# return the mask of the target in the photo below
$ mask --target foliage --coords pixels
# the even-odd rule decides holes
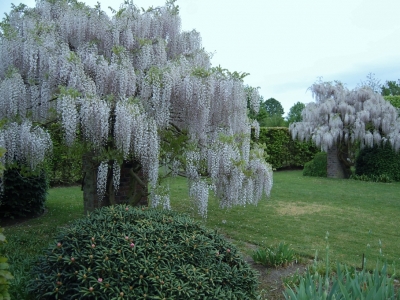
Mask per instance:
[[[64,140],[63,131],[59,123],[54,123],[49,126],[49,132],[52,140],[53,148],[52,154],[46,161],[46,171],[48,175],[50,186],[61,185],[69,185],[81,182],[82,178],[82,157],[84,150],[82,143],[77,142],[70,146],[66,146]]]
[[[284,110],[280,102],[274,98],[269,98],[263,103],[262,104],[266,110],[270,117],[271,116],[277,115],[281,116],[284,114]]]
[[[271,127],[283,127],[287,125],[283,117],[282,116],[284,113],[283,107],[279,101],[273,98],[270,98],[265,101],[261,103],[260,104],[260,112],[264,112],[262,122],[261,121],[260,126]]]
[[[355,174],[359,176],[363,175],[369,178],[373,181],[388,181],[392,180],[396,181],[400,181],[400,153],[396,153],[388,142],[385,145],[381,146],[374,145],[373,147],[366,147],[360,151],[356,159],[355,166]]]
[[[373,175],[369,176],[364,174],[361,175],[353,174],[350,177],[350,179],[358,180],[363,181],[379,182],[388,183],[393,182],[393,181],[389,176],[385,174],[377,175]]]
[[[397,82],[395,81],[386,81],[385,86],[384,84],[381,88],[381,94],[384,96],[400,96],[400,78]]]
[[[384,99],[388,101],[395,107],[399,109],[400,109],[400,95],[395,95],[397,96],[384,96]]]
[[[282,278],[282,282],[285,287],[288,288],[294,288],[297,286],[299,286],[303,274],[300,273],[299,269],[298,269],[292,274]]]
[[[316,260],[314,260],[314,266],[308,267],[304,275],[301,276],[299,284],[294,287],[290,286],[287,287],[284,294],[286,299],[302,300],[315,299],[325,300],[330,299],[344,299],[348,300],[355,299],[372,299],[377,300],[396,299],[400,299],[400,293],[395,291],[394,284],[394,278],[395,274],[389,275],[387,271],[387,263],[385,262],[380,270],[378,262],[372,273],[364,269],[360,271],[349,268],[346,265],[342,266],[338,263],[334,273],[330,267],[329,260],[329,247],[327,244],[326,251],[326,266],[325,275],[321,274],[317,271],[313,272],[315,269]]]
[[[47,177],[43,169],[32,172],[23,168],[23,166],[15,166],[4,171],[3,182],[4,190],[0,197],[1,197],[1,217],[12,217],[36,216],[43,213],[48,187]]]
[[[310,161],[305,164],[304,167],[303,172],[303,176],[323,177],[327,177],[327,154],[324,152],[320,152],[316,154],[315,154],[314,158]]]
[[[259,263],[265,266],[271,266],[276,268],[282,266],[286,266],[292,263],[296,260],[296,255],[293,249],[287,243],[281,242],[277,245],[264,248],[260,248],[252,252],[252,256],[253,260],[257,263]]]
[[[375,144],[379,144],[388,140],[397,152],[400,148],[400,124],[397,111],[389,102],[385,101],[381,95],[375,92],[369,87],[362,86],[350,91],[341,83],[337,81],[334,83],[320,81],[313,84],[310,88],[316,101],[315,103],[309,103],[303,111],[303,121],[292,123],[290,129],[293,139],[298,139],[302,141],[312,140],[323,151],[328,152],[334,145],[338,150],[337,154],[346,177],[351,174],[350,170],[354,163],[352,159],[355,147],[362,148],[366,146],[371,147]]]
[[[354,144],[358,141],[360,147],[378,144],[387,138],[394,145],[400,147],[398,131],[400,124],[397,120],[397,112],[395,108],[382,98],[379,94],[375,93],[370,88],[359,88],[352,91],[347,90],[339,81],[334,84],[328,82],[317,82],[310,87],[317,102],[308,104],[303,112],[303,122],[293,123],[290,127],[293,137],[302,140],[307,140],[312,139],[318,147],[325,151],[329,149],[335,144]]]
[[[276,115],[268,116],[264,121],[265,127],[287,127],[288,125],[288,124],[282,116],[275,114]]]
[[[207,229],[188,217],[175,212],[119,205],[102,208],[79,220],[60,233],[56,241],[49,246],[32,271],[31,292],[37,299],[72,298],[99,299],[123,298],[130,299],[190,299],[255,299],[257,295],[257,278],[255,272],[247,265],[233,246],[214,231]]]
[[[9,292],[12,299],[31,299],[27,286],[31,277],[30,273],[38,256],[43,254],[43,248],[53,241],[57,232],[62,228],[68,227],[72,222],[84,216],[83,209],[82,193],[81,188],[77,186],[66,188],[50,188],[46,203],[46,213],[37,218],[31,218],[23,222],[19,222],[14,226],[10,224],[4,230],[7,235],[7,243],[0,247],[0,255],[6,256],[10,265],[10,271],[14,277],[10,284]]]
[[[262,245],[272,245],[285,238],[296,252],[307,261],[315,255],[315,249],[324,249],[325,245],[320,238],[329,229],[331,233],[331,244],[335,244],[335,251],[331,253],[331,260],[345,263],[349,266],[361,267],[361,256],[366,244],[371,243],[371,254],[367,254],[367,269],[372,270],[375,266],[375,262],[379,257],[379,250],[373,241],[381,239],[385,257],[388,261],[390,274],[394,273],[393,266],[397,269],[400,264],[397,239],[392,238],[398,234],[397,218],[400,213],[400,205],[398,198],[400,183],[378,184],[369,182],[336,180],[317,177],[302,177],[302,170],[274,172],[274,188],[269,201],[263,201],[256,206],[234,207],[229,210],[220,210],[218,201],[211,194],[209,205],[209,212],[206,222],[197,214],[187,199],[188,189],[186,181],[183,177],[170,178],[167,182],[171,190],[172,205],[177,211],[191,214],[196,219],[212,229],[217,228],[222,233],[232,239],[240,250],[250,253],[252,249],[247,249],[247,243]],[[32,277],[29,273],[33,265],[32,260],[42,254],[41,250],[54,240],[54,232],[67,227],[74,221],[82,217],[82,192],[78,186],[73,187],[51,188],[46,203],[47,213],[38,218],[31,219],[16,226],[7,226],[6,231],[8,243],[0,248],[0,255],[6,256],[10,265],[10,270],[16,279],[11,282],[9,291],[12,299],[29,299],[25,284]],[[310,226],[310,224],[318,224],[321,226]],[[333,268],[336,263],[331,263]]]
[[[0,256],[0,299],[5,300],[11,300],[10,296],[8,292],[9,285],[9,281],[13,279],[13,277],[9,271],[9,266],[7,262],[7,258],[3,256]],[[0,227],[0,246],[6,241],[5,237],[3,233],[4,229]]]
[[[48,130],[49,124],[56,123],[62,128],[63,140],[68,147],[78,140],[88,152],[92,153],[97,176],[92,176],[94,182],[82,184],[84,189],[94,187],[100,199],[106,194],[111,200],[118,192],[123,161],[136,162],[141,166],[133,177],[143,174],[142,186],[148,187],[149,198],[152,206],[169,207],[170,198],[160,187],[159,169],[162,164],[172,174],[183,174],[188,178],[189,194],[202,216],[206,215],[210,183],[221,199],[221,207],[228,207],[238,204],[257,203],[264,194],[269,195],[272,185],[272,172],[268,164],[250,149],[251,122],[247,118],[246,92],[243,80],[247,73],[230,72],[220,67],[211,67],[211,55],[202,47],[200,34],[196,31],[182,31],[179,10],[174,1],[167,1],[165,6],[139,10],[132,1],[124,1],[119,10],[112,10],[112,17],[101,10],[100,3],[93,8],[77,1],[58,1],[38,0],[34,8],[23,6],[13,9],[2,24],[3,33],[0,42],[0,118],[6,121],[0,132],[0,145],[9,148],[5,158],[7,165],[17,158],[34,169],[40,166],[53,148]],[[168,147],[161,149],[166,131],[178,139],[184,135],[189,139],[181,145],[181,153],[168,152]],[[260,98],[256,88],[249,97],[250,107],[257,113]],[[94,203],[94,197],[84,201]],[[56,152],[55,159],[64,154]],[[204,178],[202,174],[210,174],[210,178]]]
[[[381,270],[375,269],[372,274],[365,270],[353,272],[350,272],[347,266],[342,267],[338,264],[337,269],[337,276],[325,277],[317,273],[312,274],[308,269],[300,280],[300,284],[293,289],[289,286],[285,292],[285,299],[303,300],[312,299],[349,299],[372,299],[376,300],[395,299],[400,299],[400,293],[396,295],[393,282],[394,278],[388,276],[387,271],[386,263]]]
[[[311,143],[304,143],[297,141],[292,141],[288,128],[281,127],[279,128],[260,128],[259,138],[256,140],[253,134],[253,141],[256,141],[261,144],[265,144],[266,146],[265,150],[268,155],[267,162],[277,169],[288,167],[292,168],[299,167],[303,167],[306,162],[313,158],[318,151]]]
[[[0,161],[0,177],[2,177],[4,172],[4,166],[1,160]],[[3,156],[6,151],[5,149],[0,147],[0,159]]]
[[[10,296],[8,292],[9,285],[9,281],[13,279],[13,277],[9,271],[9,266],[7,262],[7,258],[3,256],[0,255],[0,299],[5,300],[11,300]],[[0,246],[7,241],[3,233],[4,229],[0,227]],[[2,176],[3,172],[3,165],[0,161],[0,176]],[[1,148],[0,149],[0,157],[1,157],[5,154],[5,149]],[[1,207],[1,203],[0,201],[0,205]]]
[[[268,117],[268,113],[263,105],[264,100],[263,96],[259,95],[258,93],[258,89],[250,86],[246,86],[245,89],[247,102],[247,106],[248,116],[250,120],[256,120],[259,124],[260,128],[266,126],[266,121]],[[258,103],[256,107],[254,106],[254,102],[253,97],[254,99],[255,95],[257,95],[259,99],[258,98]]]
[[[296,122],[301,122],[302,120],[302,112],[305,107],[305,104],[301,102],[296,102],[290,109],[287,118],[287,122],[290,124]]]

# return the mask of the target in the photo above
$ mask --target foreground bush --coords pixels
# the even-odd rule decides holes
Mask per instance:
[[[7,262],[7,258],[6,257],[0,256],[0,299],[3,300],[11,300],[10,296],[8,292],[9,285],[9,281],[13,279],[13,277],[9,271],[9,266]],[[5,237],[2,233],[4,229],[0,227],[0,245],[6,241]]]
[[[103,208],[78,221],[60,233],[56,241],[48,247],[44,256],[40,257],[32,272],[32,280],[29,285],[30,292],[38,299],[217,299],[253,299],[257,297],[257,278],[255,273],[243,260],[235,248],[215,232],[207,229],[187,216],[169,211],[131,207],[122,205]]]

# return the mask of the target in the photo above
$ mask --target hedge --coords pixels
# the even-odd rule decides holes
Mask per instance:
[[[377,146],[371,147],[367,147],[361,150],[357,157],[355,164],[355,173],[359,176],[364,175],[370,178],[385,175],[391,180],[400,181],[400,152],[396,153],[392,148],[390,143],[386,143],[384,147]]]
[[[10,218],[30,216],[37,216],[44,212],[48,187],[48,183],[45,171],[41,169],[34,172],[26,172],[22,166],[15,166],[4,171],[3,181],[4,189],[0,197],[0,218]]]
[[[310,142],[306,143],[292,140],[288,127],[261,127],[260,129],[259,140],[255,139],[253,130],[252,141],[255,142],[266,145],[266,150],[268,157],[267,162],[271,164],[274,169],[289,168],[299,168],[304,166],[308,161],[312,160],[315,155],[320,150]]]

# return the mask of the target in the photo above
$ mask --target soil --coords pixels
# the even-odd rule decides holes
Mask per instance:
[[[274,300],[278,300],[285,299],[283,293],[286,288],[283,279],[284,279],[296,273],[301,274],[305,272],[307,264],[301,263],[296,262],[284,267],[273,268],[264,266],[260,264],[255,263],[251,256],[247,255],[244,255],[244,260],[255,270],[259,273],[259,283],[260,281],[259,289],[262,295],[262,299]],[[243,244],[247,250],[255,250],[258,246],[248,243]],[[235,244],[235,241],[227,237],[224,237],[228,240]]]

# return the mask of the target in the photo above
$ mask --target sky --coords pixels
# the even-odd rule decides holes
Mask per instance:
[[[178,0],[182,22],[182,30],[195,30],[201,33],[203,47],[213,55],[212,64],[233,71],[251,73],[244,80],[245,84],[258,88],[265,100],[272,97],[281,102],[286,115],[296,102],[308,103],[314,101],[308,88],[321,77],[325,81],[340,80],[350,89],[354,88],[371,73],[384,84],[388,80],[400,80],[400,19],[398,14],[400,7],[400,0],[281,0]],[[31,7],[35,5],[35,0],[1,0],[0,15],[11,10],[11,3],[17,4],[21,2]],[[138,7],[163,6],[166,0],[132,0]],[[123,0],[100,0],[102,9],[109,12],[108,6],[118,9]],[[86,5],[94,6],[98,0],[85,0]]]

